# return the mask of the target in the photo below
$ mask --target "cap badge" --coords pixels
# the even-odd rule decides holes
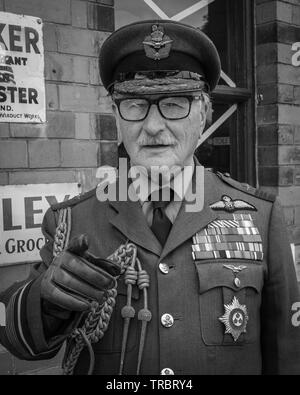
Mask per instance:
[[[152,25],[152,33],[144,39],[143,43],[145,51],[147,57],[154,60],[160,60],[168,57],[170,53],[171,48],[173,41],[168,36],[164,34],[164,28],[158,25]]]
[[[257,211],[257,209],[252,205],[242,200],[233,200],[230,196],[224,195],[223,195],[221,199],[221,201],[219,201],[210,205],[210,208],[214,210],[224,210],[228,212],[234,212],[238,210],[248,210]]]
[[[219,319],[225,326],[226,329],[225,334],[231,334],[234,340],[236,342],[242,333],[246,333],[246,329],[247,325],[249,319],[247,310],[246,305],[241,305],[236,297],[234,297],[231,303],[232,304],[224,305],[225,309],[225,314],[221,317]]]

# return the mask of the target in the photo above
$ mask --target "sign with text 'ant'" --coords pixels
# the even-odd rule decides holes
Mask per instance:
[[[0,12],[0,122],[35,123],[44,123],[46,119],[45,92],[44,73],[44,59],[43,36],[42,29],[43,25],[41,19],[35,17],[12,14],[10,13]]]

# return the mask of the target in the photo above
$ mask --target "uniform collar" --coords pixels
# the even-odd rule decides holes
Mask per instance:
[[[210,208],[210,204],[219,198],[222,191],[217,187],[216,176],[211,172],[205,170],[199,163],[195,157],[195,169],[191,181],[192,191],[197,191],[197,196],[202,190],[204,203],[202,208],[195,212],[188,211],[186,207],[192,200],[188,199],[189,187],[167,241],[164,247],[161,246],[148,225],[146,218],[138,201],[120,200],[108,202],[112,209],[109,212],[109,221],[115,227],[130,241],[157,255],[162,259],[184,242],[191,238],[197,232],[205,227],[212,221],[218,218],[218,213]],[[198,185],[198,193],[195,186]]]
[[[182,201],[186,195],[190,186],[195,168],[195,164],[193,159],[190,164],[186,166],[171,180],[170,184],[163,185],[162,189],[171,187],[174,191],[174,201]],[[158,191],[161,187],[155,180],[150,179],[146,174],[141,172],[140,177],[137,184],[133,183],[132,185],[137,198],[142,204],[148,200],[149,195],[156,191]]]

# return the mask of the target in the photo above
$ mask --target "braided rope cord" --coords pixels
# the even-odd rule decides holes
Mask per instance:
[[[53,251],[53,256],[56,257],[65,250],[69,242],[70,233],[71,229],[71,208],[69,207],[65,209],[61,209],[59,212],[58,224],[54,238]]]
[[[80,354],[84,347],[88,346],[91,356],[91,350],[88,344],[100,342],[108,328],[112,313],[116,302],[117,290],[117,281],[115,281],[114,287],[107,292],[106,299],[102,305],[96,302],[92,303],[91,309],[88,314],[83,325],[78,331],[77,327],[72,333],[70,337],[70,342],[63,363],[63,375],[72,375]],[[122,245],[111,255],[107,258],[121,265],[121,276],[130,264],[134,256],[136,256],[136,245],[129,243],[128,244]],[[92,374],[93,369],[92,369],[91,365],[88,374]]]
[[[127,268],[125,274],[125,283],[127,286],[127,304],[122,309],[121,314],[123,318],[123,331],[121,355],[119,371],[119,375],[123,374],[124,365],[127,343],[130,324],[131,320],[136,316],[136,312],[131,303],[132,295],[132,288],[135,284],[144,293],[144,307],[138,311],[138,318],[142,323],[141,328],[137,367],[136,374],[139,375],[140,371],[146,336],[147,326],[149,322],[152,318],[152,314],[148,308],[148,294],[147,289],[150,284],[150,278],[147,272],[143,269],[140,261],[137,257],[137,250],[133,250],[133,258],[130,265]]]
[[[92,374],[94,357],[91,343],[97,343],[104,335],[108,327],[116,301],[117,293],[117,281],[115,281],[114,287],[107,292],[105,300],[102,305],[96,302],[92,302],[90,310],[81,328],[75,328],[69,337],[64,359],[62,363],[63,375],[72,375],[80,354],[86,345],[90,354],[91,362],[88,374]],[[58,224],[54,238],[53,252],[54,258],[61,253],[67,248],[70,236],[71,228],[71,207],[59,210],[59,215]],[[137,247],[127,240],[126,244],[120,245],[118,249],[106,259],[112,260],[121,266],[121,272],[120,276],[124,274],[127,268],[134,266],[137,255]]]

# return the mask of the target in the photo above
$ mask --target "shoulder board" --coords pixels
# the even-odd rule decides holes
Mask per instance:
[[[271,194],[255,188],[250,185],[245,183],[241,183],[237,181],[232,179],[228,173],[215,172],[216,175],[224,182],[232,187],[242,191],[243,192],[261,199],[268,201],[273,202],[276,200],[276,196]]]
[[[67,207],[72,207],[82,202],[95,195],[96,188],[93,189],[83,194],[80,194],[71,199],[65,201],[60,203],[55,204],[51,206],[52,210],[56,211]]]

